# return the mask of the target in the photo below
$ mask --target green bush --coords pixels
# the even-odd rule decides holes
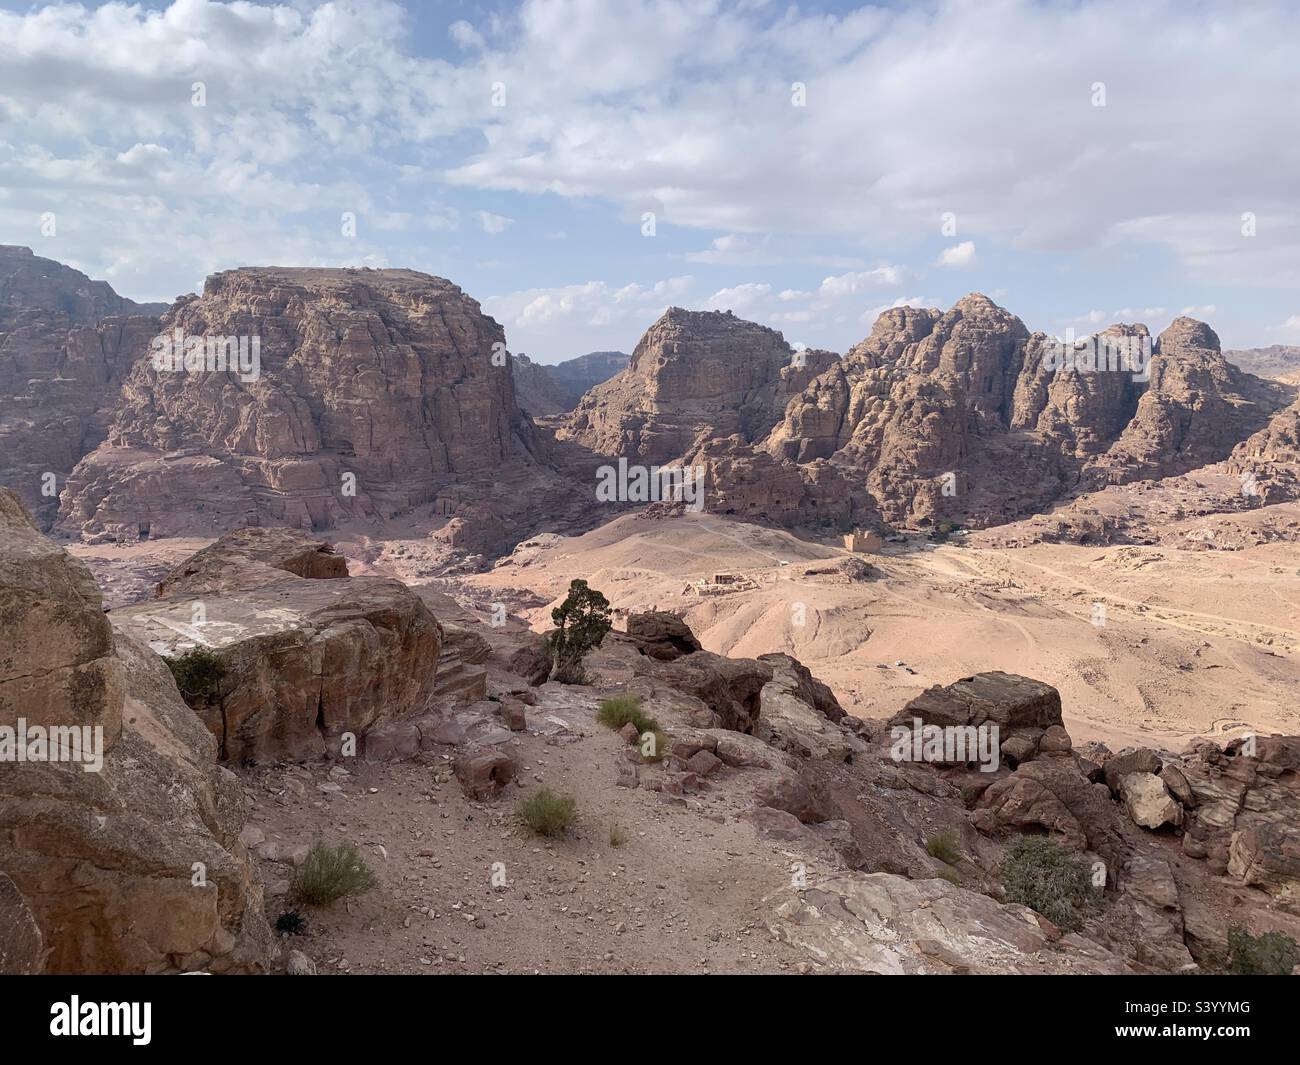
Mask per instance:
[[[164,656],[164,660],[172,674],[183,697],[188,705],[211,705],[218,700],[220,682],[226,671],[226,665],[219,656],[207,648],[198,647],[173,657]]]
[[[926,844],[927,854],[951,866],[955,865],[962,859],[955,831],[946,830],[934,834],[929,837]]]
[[[1020,836],[1010,845],[1001,865],[1001,878],[1007,901],[1026,905],[1043,915],[1064,931],[1078,931],[1086,917],[1100,907],[1100,893],[1092,887],[1089,863],[1080,856],[1066,851],[1046,837]]]
[[[1278,932],[1266,932],[1258,936],[1252,936],[1241,927],[1232,927],[1228,934],[1229,967],[1232,973],[1238,975],[1289,975],[1294,967],[1300,963],[1300,948],[1291,936]]]
[[[620,826],[616,824],[611,824],[609,831],[609,840],[610,846],[615,848],[623,846],[627,841],[628,837],[627,832]]]
[[[294,870],[291,883],[291,895],[299,901],[313,905],[326,905],[340,898],[365,892],[371,889],[376,883],[375,877],[355,847],[346,844],[333,848],[318,841],[309,851],[304,862]]]
[[[634,695],[621,695],[602,700],[596,716],[597,722],[611,729],[620,729],[628,723],[635,724],[639,734],[659,731],[659,725],[655,720],[643,711],[639,698]]]
[[[576,819],[576,801],[571,795],[554,793],[549,788],[542,788],[517,803],[516,811],[522,822],[534,833],[541,836],[554,837],[563,835]]]

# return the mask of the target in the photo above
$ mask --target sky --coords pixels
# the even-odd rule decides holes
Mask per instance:
[[[1196,0],[782,4],[751,0],[527,0],[521,3],[216,3],[45,5],[0,0],[0,243],[27,245],[145,302],[200,290],[206,274],[245,265],[402,266],[450,278],[504,325],[511,350],[549,364],[599,348],[628,350],[668,305],[727,310],[781,330],[789,342],[843,352],[863,338],[882,309],[904,304],[944,307],[981,290],[1036,329],[1083,335],[1115,321],[1141,321],[1157,331],[1182,312],[1212,323],[1228,348],[1300,342],[1300,3],[1199,4]]]

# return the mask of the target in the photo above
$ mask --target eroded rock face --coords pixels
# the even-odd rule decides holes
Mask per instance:
[[[229,761],[301,760],[338,753],[348,733],[360,740],[370,728],[427,711],[434,695],[443,630],[421,598],[400,582],[383,578],[338,576],[312,580],[283,567],[335,570],[319,540],[286,530],[245,530],[228,535],[181,565],[163,583],[160,598],[112,613],[114,626],[171,657],[200,646],[214,651],[226,669],[214,698],[192,700],[197,713],[218,741],[222,758]]]
[[[566,435],[600,454],[625,456],[647,464],[664,465],[680,461],[706,440],[737,435],[750,443],[762,437],[779,416],[788,387],[783,380],[782,369],[794,371],[795,354],[778,332],[735,317],[731,312],[694,312],[672,307],[650,328],[634,350],[627,370],[591,390],[581,400],[569,420]]]
[[[752,733],[761,711],[761,692],[773,676],[772,666],[750,659],[732,659],[701,650],[669,662],[659,662],[645,657],[635,664],[636,670],[703,702],[712,714],[714,725],[739,732]]]
[[[114,653],[113,632],[101,609],[101,595],[88,569],[41,535],[15,493],[0,488],[0,618],[4,619],[5,646],[0,652],[0,722],[11,726],[21,716],[31,725],[101,726],[106,744],[115,744],[122,728],[123,679],[121,665]]]
[[[33,975],[43,971],[45,960],[44,939],[35,916],[15,884],[7,875],[0,873],[0,975]]]
[[[887,873],[845,874],[824,879],[776,905],[768,925],[775,937],[806,950],[817,968],[831,971],[888,974],[1037,974],[1048,973],[1117,974],[1137,971],[1121,957],[1078,934],[1061,937],[1046,919],[1024,906],[1005,904],[939,879],[913,880]]]
[[[1184,472],[1226,458],[1236,444],[1260,429],[1290,395],[1286,387],[1242,373],[1223,358],[1212,329],[1190,319],[1178,319],[1154,342],[1143,324],[1113,326],[1073,343],[1029,332],[1020,320],[982,295],[970,294],[947,311],[901,307],[883,312],[869,336],[840,360],[821,352],[792,353],[779,334],[724,314],[671,310],[645,334],[627,371],[590,391],[564,423],[561,434],[603,454],[651,464],[701,464],[708,472],[706,510],[784,525],[872,525],[884,521],[922,528],[946,520],[977,527],[1002,524],[1043,510],[1072,492]],[[1256,451],[1277,450],[1283,467],[1288,461],[1286,421]]]
[[[1300,499],[1300,400],[1277,412],[1263,428],[1236,446],[1226,464],[1228,471],[1241,477],[1243,494],[1254,498],[1265,505]]]
[[[350,520],[374,522],[421,507],[431,516],[470,522],[492,542],[505,544],[520,523],[534,522],[573,503],[578,488],[547,465],[545,444],[517,405],[502,329],[454,284],[414,271],[248,268],[212,275],[201,296],[180,299],[164,318],[162,336],[245,338],[260,351],[257,376],[237,370],[155,368],[154,352],[142,353],[127,376],[106,442],[79,465],[61,502],[61,529],[87,538],[201,534],[258,524],[324,529]],[[516,490],[521,477],[530,478],[531,493]]]
[[[135,353],[157,332],[157,321],[143,312],[149,310],[117,295],[110,286],[52,260],[36,256],[27,248],[0,244],[0,482],[18,493],[43,529],[50,527],[57,513],[58,495],[75,464],[104,438],[109,407]]]
[[[166,665],[149,649],[108,629],[99,594],[85,566],[45,541],[9,491],[0,489],[0,589],[10,649],[0,658],[0,725],[14,727],[19,717],[48,726],[73,724],[102,729],[102,764],[97,772],[71,762],[29,761],[4,765],[0,778],[0,869],[13,883],[40,928],[48,973],[137,973],[185,970],[258,971],[275,950],[262,910],[261,892],[238,836],[245,818],[244,793],[233,775],[215,764],[216,743],[181,699]]]
[[[1150,367],[1150,381],[1141,396],[1131,419],[1105,454],[1093,463],[1094,483],[1121,483],[1137,479],[1167,477],[1226,459],[1240,442],[1265,427],[1271,415],[1285,402],[1283,389],[1238,370],[1222,356],[1218,337],[1206,324],[1180,316],[1158,337]]]
[[[620,373],[627,368],[631,357],[626,353],[619,351],[596,351],[547,367],[549,375],[564,392],[564,410],[571,410],[585,392]]]
[[[557,414],[569,409],[564,392],[550,374],[550,368],[533,362],[525,355],[517,354],[511,356],[511,366],[518,406],[526,413],[534,418]]]

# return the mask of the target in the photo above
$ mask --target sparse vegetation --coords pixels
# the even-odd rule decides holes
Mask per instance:
[[[609,840],[610,846],[615,848],[623,846],[628,840],[627,832],[620,826],[616,824],[611,824],[609,831]]]
[[[931,538],[936,541],[943,543],[948,541],[953,533],[960,529],[959,523],[944,518],[936,523],[931,533]]]
[[[656,727],[642,732],[639,740],[640,750],[644,761],[651,763],[661,762],[669,753],[671,749],[671,740],[663,731]]]
[[[655,719],[645,713],[638,697],[630,694],[611,697],[602,701],[596,715],[597,722],[611,729],[619,729],[629,723],[634,724],[640,734],[658,731],[659,726]]]
[[[1024,904],[1045,916],[1064,931],[1078,931],[1086,917],[1100,907],[1100,892],[1092,887],[1089,864],[1080,856],[1066,851],[1046,837],[1020,836],[1009,847],[1001,866],[1001,878],[1007,901]]]
[[[344,844],[333,848],[319,841],[312,846],[302,864],[294,870],[291,885],[292,898],[310,905],[326,905],[343,897],[360,894],[371,889],[377,883],[374,875],[355,847]]]
[[[280,914],[275,923],[275,931],[282,935],[300,935],[305,933],[307,923],[304,916],[297,910],[289,910]]]
[[[552,619],[557,628],[549,636],[549,645],[552,663],[551,678],[565,684],[582,684],[589,680],[582,661],[589,652],[599,646],[612,627],[610,604],[603,594],[590,588],[585,580],[575,579],[571,582],[565,602],[552,610]]]
[[[517,803],[516,811],[521,821],[534,833],[541,836],[554,837],[563,835],[576,819],[576,800],[570,795],[556,793],[544,787]]]
[[[1228,934],[1229,970],[1236,975],[1289,975],[1294,967],[1300,963],[1300,948],[1291,936],[1278,932],[1267,932],[1255,937],[1240,927],[1232,927]]]
[[[931,835],[926,841],[926,849],[928,854],[950,866],[954,866],[962,859],[955,831],[949,830],[944,830]]]
[[[186,703],[192,707],[199,705],[211,705],[218,701],[220,682],[226,671],[226,665],[217,654],[207,648],[197,647],[179,655],[171,657],[164,656],[164,660],[172,674]]]
[[[955,869],[945,867],[936,872],[937,877],[957,886],[961,886],[961,880],[960,876]]]

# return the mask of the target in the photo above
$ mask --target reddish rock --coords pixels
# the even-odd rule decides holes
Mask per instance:
[[[467,797],[476,800],[486,800],[494,797],[517,777],[517,768],[513,758],[498,749],[479,752],[466,752],[457,759],[455,770],[458,779]]]
[[[500,705],[500,712],[502,720],[506,727],[512,731],[524,731],[528,728],[524,704],[519,700],[510,696],[506,696],[501,699]]]
[[[707,777],[723,764],[719,758],[706,750],[699,750],[686,760],[686,765],[689,771],[700,777]]]

